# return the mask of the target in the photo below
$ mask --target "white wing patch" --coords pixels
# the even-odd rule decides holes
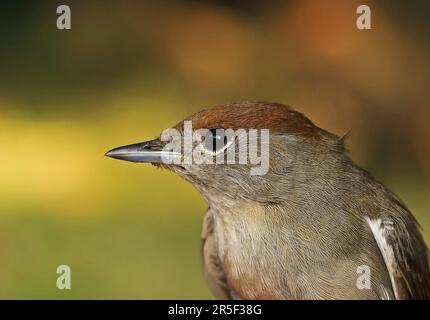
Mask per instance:
[[[388,234],[393,230],[393,221],[386,219],[370,219],[369,217],[365,217],[366,220],[371,230],[376,241],[380,251],[383,257],[387,270],[389,274],[394,294],[397,299],[399,297],[399,293],[397,285],[394,276],[397,264],[396,262],[393,248],[387,241]]]
[[[385,286],[381,285],[380,288],[379,293],[382,301],[383,300],[393,300],[394,298],[391,292],[389,292]]]

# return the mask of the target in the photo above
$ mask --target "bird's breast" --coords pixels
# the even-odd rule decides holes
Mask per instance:
[[[285,244],[280,233],[275,230],[266,219],[266,215],[261,208],[254,206],[244,206],[228,212],[215,212],[214,217],[214,234],[218,249],[218,254],[222,262],[228,284],[241,298],[250,299],[290,299],[286,277],[287,259],[286,255]]]

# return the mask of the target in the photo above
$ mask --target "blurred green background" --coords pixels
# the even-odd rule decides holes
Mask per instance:
[[[426,240],[430,241],[430,162],[429,89],[430,79],[429,6],[427,1],[349,1],[343,0],[311,1],[1,1],[0,10],[0,298],[211,298],[200,271],[200,232],[202,218],[207,206],[196,190],[173,174],[151,166],[115,161],[102,156],[110,148],[151,138],[202,107],[240,100],[266,100],[290,104],[307,115],[318,125],[340,135],[351,131],[347,144],[353,158],[380,179],[402,198],[423,226]],[[355,27],[357,5],[366,3],[372,8],[372,30],[360,31]],[[56,7],[68,3],[72,12],[72,31],[59,31],[56,27]],[[56,267],[63,263],[72,268],[72,290],[59,291],[56,287]]]

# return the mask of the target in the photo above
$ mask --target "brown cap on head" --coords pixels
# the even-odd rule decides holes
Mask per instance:
[[[218,106],[206,109],[195,114],[183,121],[192,121],[193,129],[208,128],[206,129],[221,128],[227,129],[230,128],[235,130],[240,128],[249,129],[268,129],[274,133],[285,133],[298,134],[310,138],[320,138],[329,133],[313,124],[307,117],[288,106],[282,104],[257,101],[246,101]],[[182,122],[176,126],[177,130],[182,128]]]

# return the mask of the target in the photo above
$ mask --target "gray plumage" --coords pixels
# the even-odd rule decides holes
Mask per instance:
[[[194,185],[208,202],[209,208],[205,216],[202,235],[202,253],[204,274],[214,295],[219,298],[236,299],[430,299],[430,275],[427,250],[416,221],[404,204],[381,183],[351,161],[344,148],[342,139],[313,125],[306,117],[286,106],[263,102],[243,102],[205,110],[189,118],[198,127],[269,128],[270,169],[265,176],[249,175],[250,165],[239,164],[162,166],[169,168]],[[370,288],[359,288],[356,283],[360,275],[356,269],[364,265],[370,272]]]

